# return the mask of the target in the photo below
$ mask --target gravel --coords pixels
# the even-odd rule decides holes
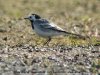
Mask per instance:
[[[100,74],[100,46],[79,46],[74,47],[68,46],[59,46],[61,45],[54,47],[41,47],[33,46],[26,44],[25,45],[15,46],[12,47],[7,45],[5,46],[0,46],[0,75],[23,75],[23,72],[26,75],[33,75],[31,74],[38,75],[72,75],[79,74],[87,75],[96,74]]]

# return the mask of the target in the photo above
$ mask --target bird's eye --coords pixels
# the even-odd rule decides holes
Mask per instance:
[[[32,18],[31,15],[30,18]]]

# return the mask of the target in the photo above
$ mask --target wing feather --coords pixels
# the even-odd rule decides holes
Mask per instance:
[[[67,35],[73,35],[83,39],[85,39],[85,37],[81,35],[68,32],[67,32],[53,23],[51,23],[45,19],[40,19],[34,22],[36,23],[43,29],[53,30],[56,31],[65,33]]]
[[[36,20],[39,22],[37,22],[42,28],[47,29],[55,30],[60,31],[65,31],[63,29],[59,27],[55,24],[51,22],[51,23],[45,19]]]

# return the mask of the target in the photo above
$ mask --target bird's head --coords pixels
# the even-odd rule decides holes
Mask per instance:
[[[23,19],[27,19],[31,21],[35,21],[37,19],[41,19],[41,17],[39,15],[35,14],[31,14],[31,15]]]

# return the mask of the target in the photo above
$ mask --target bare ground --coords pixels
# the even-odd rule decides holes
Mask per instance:
[[[26,44],[27,45],[11,46],[0,46],[0,74],[9,75],[22,75],[22,73],[26,74],[27,75],[59,75],[67,75],[68,73],[71,74],[77,74],[82,75],[80,74],[87,75],[91,75],[100,74],[100,46],[78,46],[74,47],[70,46],[59,46],[61,45],[54,47],[41,47],[33,46]]]

